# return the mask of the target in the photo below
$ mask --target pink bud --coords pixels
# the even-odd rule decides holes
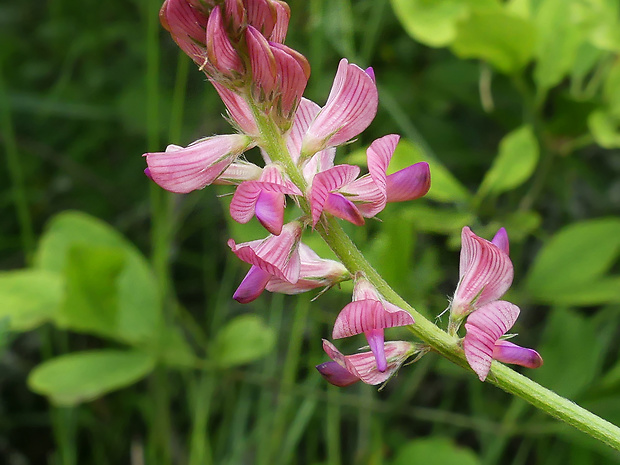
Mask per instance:
[[[236,72],[240,76],[243,72],[243,66],[241,60],[232,45],[222,23],[222,17],[220,11],[220,7],[215,7],[212,11],[209,17],[206,31],[207,47],[207,53],[209,65],[213,67],[220,73],[226,76],[236,77],[230,73]]]

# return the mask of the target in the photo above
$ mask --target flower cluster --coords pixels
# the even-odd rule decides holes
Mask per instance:
[[[328,289],[345,280],[354,279],[353,301],[344,307],[335,320],[332,336],[333,340],[364,334],[370,350],[345,356],[329,341],[323,340],[323,349],[332,360],[316,367],[331,384],[345,386],[360,381],[378,385],[389,379],[411,355],[427,353],[429,347],[404,341],[385,341],[384,329],[415,324],[412,314],[388,301],[360,270],[347,268],[338,261],[321,258],[301,240],[305,231],[329,224],[324,220],[330,215],[360,226],[381,212],[387,203],[413,200],[426,194],[430,187],[429,164],[422,162],[388,175],[388,167],[400,138],[397,134],[386,135],[371,143],[366,152],[368,173],[361,175],[361,167],[335,163],[336,148],[354,139],[369,126],[377,113],[378,95],[373,68],[365,69],[341,59],[327,101],[322,107],[302,96],[310,75],[310,67],[304,55],[284,45],[290,14],[287,4],[278,0],[165,0],[160,13],[162,23],[182,50],[189,55],[206,75],[225,104],[235,133],[202,138],[186,147],[171,145],[163,152],[145,154],[147,165],[146,174],[164,189],[177,193],[187,193],[215,183],[236,186],[229,206],[232,219],[245,225],[255,217],[270,235],[244,244],[229,238],[228,245],[237,257],[251,266],[232,298],[241,303],[253,302],[264,291],[295,294],[318,288]],[[455,337],[464,318],[467,332],[462,344],[467,359],[482,381],[487,377],[492,359],[534,367],[543,363],[538,353],[501,339],[517,318],[519,309],[511,303],[498,300],[512,283],[512,265],[508,256],[508,239],[503,228],[491,243],[464,229],[459,284],[452,302],[449,332]],[[260,148],[265,166],[253,165],[242,156],[254,146]],[[284,223],[287,197],[302,211],[298,219]]]
[[[462,229],[462,245],[460,259],[460,279],[451,304],[449,331],[455,335],[463,320],[467,318],[465,325],[466,334],[462,342],[466,358],[471,367],[482,382],[486,379],[493,359],[503,362],[534,368],[540,367],[543,361],[540,355],[534,350],[521,347],[508,341],[504,337],[506,333],[515,323],[520,311],[519,307],[507,301],[499,300],[512,284],[513,276],[513,266],[509,256],[509,243],[508,236],[504,228],[500,229],[491,242],[477,236],[467,226]]]

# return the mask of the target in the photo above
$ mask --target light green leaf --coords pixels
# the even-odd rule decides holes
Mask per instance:
[[[131,385],[145,376],[154,368],[154,359],[149,355],[135,351],[126,351],[106,349],[84,352],[79,352],[57,357],[38,365],[29,375],[28,384],[33,391],[48,396],[53,403],[60,405],[74,405],[95,399],[108,392]]]
[[[605,99],[609,113],[612,117],[616,118],[620,117],[620,63],[616,62],[609,72],[605,80],[603,91],[603,95]]]
[[[437,438],[427,438],[410,441],[397,450],[395,459],[391,463],[391,465],[410,465],[414,464],[435,465],[457,464],[460,465],[480,465],[480,460],[472,450],[458,446],[448,439],[436,437]]]
[[[115,321],[115,335],[107,331],[113,326],[107,326],[97,334],[105,333],[132,343],[139,343],[155,336],[161,316],[161,305],[159,293],[155,278],[145,258],[134,246],[115,230],[104,222],[80,212],[65,212],[56,216],[50,223],[41,240],[35,259],[35,265],[39,269],[62,273],[72,273],[75,286],[79,282],[86,286],[95,286],[100,288],[104,285],[98,282],[97,274],[103,269],[108,269],[104,273],[108,294],[114,298],[116,308],[112,310],[112,306],[106,307],[115,314],[109,316],[108,322]],[[78,322],[77,327],[85,330],[93,325]],[[105,249],[116,257],[107,259],[111,263],[106,264]],[[71,319],[66,318],[61,322],[69,328],[73,324]],[[64,316],[74,315],[79,318],[75,312],[65,312]],[[96,293],[105,294],[104,289],[97,289]],[[90,276],[78,276],[82,273],[90,273]],[[92,248],[92,256],[89,256],[88,248]],[[83,265],[84,271],[78,269]],[[118,262],[113,266],[112,261]]]
[[[28,331],[49,320],[53,319],[57,311],[62,298],[63,279],[59,274],[40,270],[27,269],[0,273],[0,319],[8,318],[8,327],[14,331]]]
[[[266,326],[263,321],[259,316],[251,314],[247,314],[235,318],[219,331],[213,345],[211,355],[214,362],[223,367],[227,367],[245,364],[259,359],[265,356],[274,348],[276,339],[275,335],[272,329]]]
[[[473,223],[475,219],[474,215],[470,213],[457,211],[452,209],[433,207],[419,203],[414,205],[409,205],[401,211],[401,216],[412,222],[414,228],[420,231],[447,234],[458,232],[466,225]]]
[[[618,121],[609,114],[601,110],[596,110],[589,115],[588,120],[588,126],[596,142],[601,146],[608,149],[619,148],[620,146],[620,132],[618,126]]]
[[[601,296],[614,297],[610,292],[609,286],[614,286],[608,278],[603,278],[604,273],[610,268],[620,253],[620,218],[606,218],[577,223],[564,228],[553,237],[538,254],[528,274],[525,286],[528,292],[539,301],[546,302],[566,301],[565,295],[573,298],[575,304],[588,301]]]
[[[537,165],[539,157],[539,149],[537,140],[530,126],[522,126],[505,136],[500,143],[499,152],[490,169],[485,175],[480,187],[479,195],[498,194],[517,187],[527,180],[532,174]]]
[[[451,46],[455,54],[462,58],[476,58],[484,60],[490,63],[499,70],[508,74],[513,73],[524,67],[530,60],[534,54],[536,29],[532,22],[522,18],[510,15],[502,11],[496,12],[485,12],[472,13],[466,20],[459,23],[457,29],[457,35]]]

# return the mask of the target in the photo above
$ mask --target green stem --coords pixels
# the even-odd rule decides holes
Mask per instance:
[[[327,244],[352,274],[362,272],[386,299],[396,305],[409,311],[415,320],[415,324],[409,327],[414,335],[426,343],[435,351],[454,363],[471,371],[456,337],[449,335],[419,313],[392,289],[366,259],[342,228],[336,219],[329,215],[325,215],[315,228]],[[620,451],[620,429],[616,426],[498,362],[494,361],[487,380],[492,384],[527,401],[535,407],[567,423]],[[254,114],[263,138],[262,145],[273,161],[280,163],[286,170],[291,180],[305,193],[307,187],[306,183],[300,171],[290,158],[285,141],[275,123],[255,108]],[[309,205],[305,199],[300,199],[300,207],[309,215]]]

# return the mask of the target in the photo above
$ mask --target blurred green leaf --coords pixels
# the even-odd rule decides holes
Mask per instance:
[[[537,140],[530,126],[522,126],[505,136],[500,143],[499,152],[492,165],[485,175],[479,190],[480,195],[497,194],[518,187],[531,176],[537,165],[539,157],[539,149]]]
[[[461,58],[476,58],[489,62],[500,71],[510,74],[519,70],[525,66],[533,56],[535,45],[536,30],[532,22],[525,19],[502,12],[485,12],[472,13],[466,20],[459,23],[457,29],[457,34],[451,46],[455,54]]]
[[[568,296],[573,297],[575,304],[586,302],[591,303],[595,297],[618,297],[613,291],[615,278],[603,278],[603,274],[612,266],[620,251],[620,218],[606,218],[576,223],[565,228],[552,237],[538,254],[527,276],[525,287],[536,300],[547,302],[565,302]]]
[[[544,92],[559,83],[571,68],[576,58],[579,47],[583,39],[583,32],[574,22],[574,16],[566,13],[567,5],[565,0],[543,0],[538,9],[535,20],[537,27],[537,61],[534,73],[534,78],[540,91]]]
[[[544,359],[544,365],[539,369],[532,371],[532,378],[546,387],[566,397],[573,398],[584,390],[594,379],[600,369],[604,353],[604,349],[598,341],[601,337],[594,321],[567,308],[559,307],[553,310],[547,321],[546,327],[542,342],[536,349]]]
[[[71,282],[66,285],[71,291],[63,308],[60,323],[66,326],[119,338],[132,343],[141,343],[155,336],[160,323],[161,309],[158,287],[147,261],[135,247],[114,229],[102,221],[80,212],[66,212],[58,215],[51,221],[41,240],[35,259],[36,268],[67,274]],[[69,306],[75,305],[85,311],[84,315]],[[105,315],[97,312],[107,312]]]
[[[472,450],[458,446],[448,439],[436,437],[434,438],[416,439],[407,443],[396,451],[396,456],[390,465],[410,465],[414,464],[435,465],[445,465],[449,464],[468,465],[480,465],[480,460]]]
[[[154,359],[149,355],[135,351],[125,351],[108,349],[74,353],[60,356],[47,361],[35,367],[28,377],[28,384],[33,391],[48,396],[53,403],[60,405],[74,405],[95,399],[108,392],[131,385],[145,376],[154,368]]]
[[[607,105],[608,111],[611,116],[615,118],[620,117],[620,62],[616,61],[606,77],[603,89],[603,96]]]
[[[229,322],[218,332],[213,345],[211,355],[214,362],[223,367],[227,367],[245,364],[259,359],[271,352],[275,345],[276,337],[272,329],[265,325],[263,321],[259,316],[251,314],[247,314],[235,318]]]
[[[420,231],[431,232],[443,234],[449,234],[460,231],[464,226],[473,223],[475,216],[470,213],[462,212],[451,209],[433,207],[420,203],[409,205],[401,212],[402,217],[412,222],[413,226]]]
[[[40,270],[27,269],[0,273],[0,319],[8,318],[8,327],[14,331],[25,331],[30,330],[49,320],[54,319],[62,298],[63,280],[59,274]]]
[[[588,126],[596,142],[602,147],[610,149],[620,147],[620,133],[617,120],[608,113],[602,110],[596,110],[589,115],[588,120]]]

